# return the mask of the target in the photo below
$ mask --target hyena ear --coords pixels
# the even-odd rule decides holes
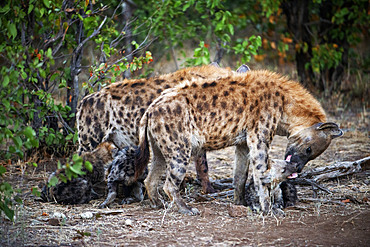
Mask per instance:
[[[217,62],[213,62],[209,65],[219,68],[220,68],[219,64]]]
[[[343,135],[343,132],[336,123],[331,122],[327,122],[319,125],[316,129],[317,130],[321,131],[325,131],[326,134],[331,136],[332,139],[339,137]]]
[[[247,65],[246,65],[244,64],[240,66],[236,71],[238,73],[245,73],[251,70],[250,69]]]

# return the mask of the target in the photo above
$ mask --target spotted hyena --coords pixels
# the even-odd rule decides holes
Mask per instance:
[[[128,204],[136,201],[140,201],[144,198],[142,190],[142,184],[148,172],[144,172],[139,179],[135,179],[135,167],[133,158],[138,150],[132,146],[128,146],[119,151],[114,159],[110,164],[108,170],[109,174],[107,180],[108,194],[106,200],[98,207],[102,208],[107,206],[114,201],[117,195],[117,191],[119,183],[123,184],[124,193],[125,198],[123,200],[121,204]]]
[[[273,208],[275,213],[282,214],[281,209],[295,204],[297,197],[297,192],[294,186],[287,180],[296,178],[298,176],[297,172],[296,174],[297,168],[296,164],[283,160],[269,159],[270,165],[270,172],[261,177],[261,181],[266,184],[269,184],[271,187],[270,195],[272,196],[271,200],[276,207]],[[260,208],[259,199],[255,187],[255,185],[252,178],[250,182],[246,187],[246,191],[245,196],[247,205],[254,209]]]
[[[166,89],[171,88],[184,81],[194,78],[211,78],[215,79],[228,76],[233,72],[214,65],[192,68],[186,68],[173,73],[147,79],[127,80],[113,84],[104,88],[100,91],[87,96],[80,102],[77,112],[77,123],[79,138],[79,153],[93,150],[100,143],[106,141],[112,141],[117,147],[121,148],[138,144],[139,121],[149,105]],[[202,184],[203,191],[207,193],[213,191],[208,175],[208,168],[205,153],[199,153],[197,158],[195,159],[198,177]],[[237,72],[243,73],[250,69],[246,66],[241,66]]]
[[[96,192],[104,194],[105,188],[105,165],[112,161],[118,150],[112,143],[104,142],[91,152],[84,152],[81,156],[84,161],[89,161],[93,166],[93,170],[91,173],[85,169],[82,170],[86,173],[86,175],[74,178],[66,183],[60,182],[56,185],[49,188],[46,184],[44,187],[41,194],[41,198],[46,202],[50,201],[65,204],[79,204],[88,203],[92,198],[102,196],[96,193]],[[66,176],[64,169],[59,169],[50,175],[48,182],[49,182],[51,178],[60,174]]]
[[[324,151],[335,137],[339,137],[343,133],[335,123],[326,122],[326,114],[316,99],[298,83],[287,78],[277,73],[262,70],[258,71],[252,71],[242,74],[235,73],[218,79],[196,79],[184,80],[182,84],[167,90],[151,103],[140,121],[139,146],[140,151],[135,158],[136,176],[147,167],[149,156],[149,143],[152,149],[153,157],[152,164],[145,182],[147,192],[153,206],[158,207],[162,205],[158,197],[157,190],[161,175],[166,171],[166,178],[164,190],[171,200],[175,201],[181,213],[194,214],[199,212],[194,208],[188,207],[179,195],[179,186],[183,180],[191,155],[196,156],[205,151],[220,149],[229,146],[236,145],[234,175],[234,203],[245,205],[245,186],[250,162],[253,177],[262,212],[267,213],[270,208],[269,185],[264,184],[262,178],[271,171],[268,162],[268,150],[275,134],[288,136],[289,143],[285,155],[285,160],[296,163],[299,173],[308,161],[314,159]]]

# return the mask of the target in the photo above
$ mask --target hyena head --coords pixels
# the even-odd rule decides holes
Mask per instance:
[[[295,163],[297,166],[297,172],[301,172],[303,168],[307,162],[314,159],[324,152],[330,144],[333,139],[339,137],[343,135],[343,131],[339,128],[337,124],[330,122],[325,123],[319,123],[312,126],[308,128],[304,129],[293,135],[288,138],[288,144],[285,155],[285,160],[289,162]]]
[[[82,157],[87,160],[92,161],[90,162],[100,161],[104,164],[107,164],[111,162],[116,155],[118,151],[118,149],[113,143],[109,142],[104,142],[100,144],[94,150],[90,152],[86,152],[82,154]]]

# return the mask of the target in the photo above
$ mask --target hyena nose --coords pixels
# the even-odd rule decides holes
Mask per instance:
[[[297,172],[300,168],[300,167],[299,163],[295,162],[291,162],[292,166],[291,166],[293,170],[294,168],[294,172]]]

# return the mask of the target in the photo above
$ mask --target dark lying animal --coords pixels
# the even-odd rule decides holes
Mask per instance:
[[[137,180],[135,177],[135,169],[134,160],[130,158],[134,156],[137,151],[137,148],[131,147],[126,147],[119,151],[114,159],[110,164],[108,170],[109,173],[107,181],[108,193],[106,200],[99,206],[101,208],[109,206],[110,202],[111,204],[117,196],[118,185],[121,184],[123,185],[124,197],[122,204],[128,204],[137,201],[141,201],[145,198],[142,191],[143,187],[143,181],[147,175],[147,171],[142,174]]]
[[[81,155],[84,161],[89,161],[93,166],[93,172],[88,172],[84,167],[83,170],[86,174],[83,176],[78,177],[66,182],[67,183],[61,182],[52,187],[44,186],[41,195],[42,200],[46,202],[56,202],[62,204],[80,204],[87,203],[92,199],[100,198],[102,195],[97,194],[98,191],[104,194],[105,188],[105,166],[112,161],[118,151],[115,146],[107,141],[99,145],[96,149],[91,152],[86,152]],[[60,169],[51,174],[47,182],[54,176],[65,173],[65,169]]]

